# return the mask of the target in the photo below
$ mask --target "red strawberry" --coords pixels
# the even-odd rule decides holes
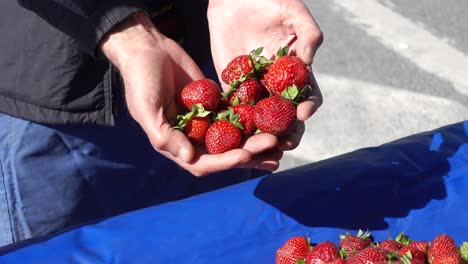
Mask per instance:
[[[455,263],[461,263],[461,256],[458,248],[454,240],[449,235],[445,234],[440,234],[432,241],[428,249],[428,257],[429,263],[435,264],[436,263],[444,264]],[[451,262],[443,262],[443,260],[449,261]],[[459,262],[453,262],[457,260]]]
[[[229,150],[234,149],[240,146],[241,140],[241,133],[240,129],[230,122],[226,120],[218,120],[209,127],[206,133],[205,138],[205,144],[207,151],[211,154],[216,154],[225,152]]]
[[[328,264],[347,264],[346,260],[342,258],[337,258],[339,259],[335,259],[327,263]]]
[[[188,120],[183,129],[185,135],[195,144],[201,145],[203,144],[205,140],[205,136],[206,132],[210,126],[211,125],[211,121],[209,117],[199,117],[195,116]]]
[[[231,60],[223,71],[222,70],[221,79],[227,84],[229,84],[237,80],[242,76],[246,76],[252,71],[254,66],[249,55],[240,55]]]
[[[426,256],[425,252],[421,251],[415,247],[409,245],[401,248],[398,252],[398,256],[401,257],[405,255],[409,255],[411,256],[411,260],[416,260],[416,259],[424,262],[426,258]]]
[[[388,251],[384,249],[378,247],[372,246],[368,246],[360,251],[356,254],[352,255],[347,259],[347,263],[350,264],[377,264],[377,263],[381,264],[386,263],[389,259],[387,255],[388,255]]]
[[[284,90],[292,85],[296,85],[300,91],[309,82],[310,74],[306,66],[298,57],[294,56],[290,56],[286,55],[279,58],[269,67],[268,72],[264,76],[266,85],[269,90],[273,93],[277,95],[281,95]]]
[[[430,243],[427,241],[413,241],[408,244],[409,247],[415,248],[422,252],[427,253],[428,248]]]
[[[293,104],[288,100],[279,96],[273,96],[271,97],[265,98],[259,101],[255,106],[254,114],[256,127],[262,132],[268,133],[272,134],[276,136],[280,136],[285,134],[290,131],[294,125],[296,120],[296,110]]]
[[[243,136],[247,136],[253,133],[256,127],[255,125],[254,114],[255,107],[253,105],[247,104],[240,104],[232,107],[233,111],[234,114],[238,114],[239,116],[239,121],[243,127],[242,132]]]
[[[211,123],[211,118],[208,116],[212,113],[210,111],[206,111],[198,105],[194,105],[192,108],[192,111],[184,115],[177,115],[177,123],[175,127],[176,128],[184,132],[184,133],[194,144],[201,145],[204,143],[205,136],[206,130],[210,127]]]
[[[224,70],[222,71],[221,78],[226,84],[234,83],[248,76],[252,76],[261,71],[271,64],[271,61],[260,55],[264,49],[261,47],[251,51],[248,55],[241,55],[236,57],[229,62]]]
[[[359,230],[357,235],[353,235],[348,233],[344,236],[340,236],[341,238],[340,243],[340,247],[344,249],[348,255],[354,254],[370,246],[372,242],[370,238],[370,234],[369,232],[363,233],[362,230]]]
[[[276,259],[275,264],[295,264],[299,260],[305,260],[306,257],[310,249],[309,243],[305,237],[299,236],[295,236],[286,241],[276,252]]]
[[[409,264],[407,263],[414,264],[426,264],[425,260],[415,259],[409,256],[409,255],[405,255],[403,256],[398,258],[398,260],[393,260],[389,263],[396,264]]]
[[[221,90],[219,86],[212,80],[208,79],[202,79],[195,81],[191,82],[185,86],[182,90],[179,95],[179,101],[187,110],[191,110],[194,104],[201,104],[205,110],[212,111],[216,111],[220,103],[221,97]]]
[[[457,252],[443,252],[445,253],[440,253],[432,255],[431,259],[429,259],[429,263],[434,264],[462,264],[463,262],[459,253]]]
[[[382,248],[383,248],[390,252],[398,252],[403,246],[403,245],[395,240],[391,239],[386,239],[378,244],[379,247]]]
[[[308,254],[306,260],[306,264],[311,264],[328,263],[336,259],[342,258],[340,256],[339,248],[333,243],[329,241],[325,241],[325,242],[320,243],[313,248]]]
[[[260,100],[262,93],[262,88],[258,82],[254,79],[252,78],[248,78],[244,81],[243,81],[229,97],[229,101],[231,105],[240,104],[250,104],[258,102]]]
[[[440,234],[434,238],[428,249],[428,256],[430,261],[432,256],[440,253],[451,252],[458,252],[458,248],[455,242],[449,235],[445,234]]]

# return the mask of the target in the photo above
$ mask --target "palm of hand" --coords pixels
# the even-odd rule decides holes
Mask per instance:
[[[322,34],[305,5],[299,0],[263,0],[259,1],[241,0],[234,3],[211,1],[208,13],[213,58],[217,72],[220,73],[230,60],[236,56],[249,53],[253,48],[264,47],[263,55],[270,58],[274,55],[279,48],[289,45],[292,53],[298,55],[307,65],[312,63],[313,53],[322,42]]]

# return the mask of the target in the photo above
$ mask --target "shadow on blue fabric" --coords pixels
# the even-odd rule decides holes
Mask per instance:
[[[386,218],[402,218],[408,216],[410,211],[425,207],[430,201],[445,199],[447,195],[446,178],[451,176],[452,165],[449,160],[463,147],[467,150],[468,134],[468,121],[408,138],[404,138],[378,147],[363,149],[263,178],[254,192],[255,196],[276,208],[307,227],[333,227],[349,229],[385,229],[389,227]]]

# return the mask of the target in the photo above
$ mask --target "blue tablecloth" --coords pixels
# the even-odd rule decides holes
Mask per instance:
[[[275,250],[286,240],[295,235],[309,235],[313,243],[328,240],[338,243],[340,234],[355,232],[359,229],[369,230],[377,241],[396,236],[401,230],[415,239],[430,240],[440,233],[447,233],[453,236],[458,244],[468,239],[468,120],[426,133],[414,135],[377,147],[363,149],[305,166],[260,178],[186,199],[118,216],[93,225],[89,225],[74,229],[49,239],[7,253],[0,257],[0,263],[241,263],[274,263]]]

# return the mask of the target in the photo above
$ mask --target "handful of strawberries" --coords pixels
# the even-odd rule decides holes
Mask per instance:
[[[240,55],[231,60],[223,71],[221,77],[223,82],[230,85],[230,90],[223,93],[217,83],[209,79],[196,80],[186,85],[180,92],[177,99],[180,108],[176,127],[185,133],[193,144],[205,147],[208,153],[213,154],[222,153],[240,147],[242,141],[256,133],[268,133],[278,136],[283,136],[292,130],[296,121],[296,105],[303,100],[311,89],[309,85],[311,74],[308,68],[298,57],[288,55],[288,47],[283,47],[277,53],[275,59],[271,60],[261,55],[263,48],[254,49],[250,54]]]
[[[463,264],[468,263],[468,241],[458,247],[451,236],[444,234],[440,234],[431,241],[415,241],[411,239],[402,232],[394,239],[389,238],[378,243],[372,240],[369,232],[364,233],[360,229],[357,235],[350,234],[342,235],[338,246],[328,240],[312,246],[308,238],[301,236],[295,236],[286,241],[276,252],[276,264],[385,264],[389,263],[400,264]]]

